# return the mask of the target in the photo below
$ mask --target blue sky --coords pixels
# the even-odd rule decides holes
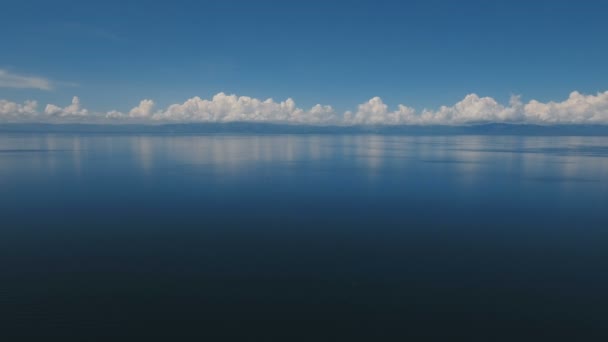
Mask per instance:
[[[335,111],[356,110],[358,105],[378,95],[391,109],[402,103],[419,110],[454,104],[473,93],[506,104],[512,95],[522,95],[524,100],[563,101],[575,90],[585,94],[594,94],[608,90],[608,44],[607,1],[478,1],[316,1],[123,1],[58,1],[4,0],[0,13],[0,40],[3,46],[0,56],[0,69],[13,76],[39,78],[49,82],[51,90],[8,87],[0,87],[0,98],[17,102],[34,99],[42,103],[68,104],[75,94],[91,110],[99,112],[114,110],[127,111],[144,99],[153,99],[156,107],[161,108],[197,96],[208,99],[221,92],[281,101],[292,97],[300,108],[309,108],[318,103],[331,105]]]

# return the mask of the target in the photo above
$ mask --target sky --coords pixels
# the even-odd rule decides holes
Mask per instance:
[[[3,0],[0,15],[0,122],[66,120],[115,122],[148,121],[256,121],[331,124],[461,124],[481,122],[571,123],[608,124],[608,19],[608,0],[555,0],[371,1],[272,1],[268,0],[176,1],[61,1]]]

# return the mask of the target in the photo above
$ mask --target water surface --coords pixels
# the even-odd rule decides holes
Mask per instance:
[[[307,135],[205,135],[1,134],[0,143],[0,326],[14,341],[27,338],[58,338],[78,340],[233,340],[237,341],[398,340],[442,340],[459,337],[485,341],[569,338],[588,341],[608,339],[608,137],[584,137]]]

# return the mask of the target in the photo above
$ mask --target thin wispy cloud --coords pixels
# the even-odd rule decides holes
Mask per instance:
[[[41,77],[21,75],[19,74],[13,73],[3,69],[0,69],[0,87],[11,88],[26,89],[53,90],[53,82],[48,79]]]
[[[426,109],[419,111],[406,105],[400,105],[395,109],[390,109],[379,96],[357,106],[357,110],[338,113],[329,105],[316,105],[309,109],[298,108],[293,98],[278,102],[272,99],[261,100],[256,98],[219,93],[210,99],[195,97],[180,103],[157,109],[154,100],[145,99],[128,111],[97,112],[83,108],[78,97],[73,98],[71,104],[63,107],[55,104],[47,104],[42,111],[38,110],[37,101],[27,101],[22,104],[0,99],[0,120],[13,122],[22,121],[61,122],[65,120],[84,122],[129,123],[209,123],[254,122],[311,125],[364,126],[415,125],[465,125],[482,123],[550,124],[608,124],[608,91],[590,95],[582,94],[574,90],[565,100],[545,102],[534,100],[524,103],[519,96],[513,96],[508,104],[502,104],[490,97],[481,97],[476,94],[469,94],[456,104],[443,106],[434,110]]]

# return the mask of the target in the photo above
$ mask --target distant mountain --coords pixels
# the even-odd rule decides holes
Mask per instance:
[[[550,125],[546,126],[522,124],[483,124],[463,126],[329,126],[295,125],[260,123],[211,123],[147,125],[143,124],[122,124],[118,125],[98,124],[12,124],[0,124],[0,133],[93,133],[116,134],[216,134],[220,133],[241,134],[379,134],[402,135],[529,135],[552,136],[608,136],[608,125]]]

